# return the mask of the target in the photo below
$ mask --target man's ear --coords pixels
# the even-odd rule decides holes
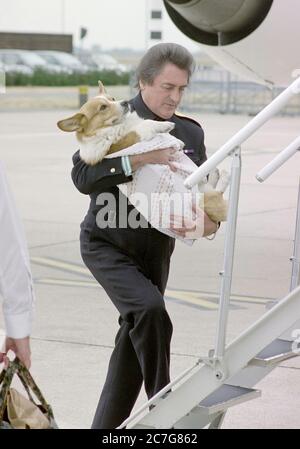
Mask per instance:
[[[80,113],[76,113],[76,114],[68,118],[61,120],[57,122],[57,126],[63,131],[70,132],[77,131],[81,131],[85,129],[87,122],[87,118],[84,114]]]
[[[145,83],[141,80],[138,81],[140,91],[144,90],[145,86]]]
[[[98,81],[99,91],[99,95],[104,95],[106,92],[105,88],[103,84],[99,79]]]

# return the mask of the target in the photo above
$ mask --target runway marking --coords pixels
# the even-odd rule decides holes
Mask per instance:
[[[218,309],[218,305],[213,302],[206,300],[201,297],[201,292],[195,292],[179,291],[167,289],[165,293],[165,300],[174,300],[177,302],[188,303],[205,309],[214,310]],[[92,280],[90,281],[70,280],[51,278],[37,278],[34,283],[40,284],[44,284],[60,286],[82,287],[91,288],[99,288],[103,289],[96,281]]]
[[[275,299],[273,298],[268,298],[270,297],[262,298],[251,296],[239,295],[231,294],[230,299],[232,300],[230,301],[241,302],[249,302],[253,303],[264,304],[269,301]],[[202,292],[205,296],[210,297],[217,299],[219,298],[219,295],[215,293],[207,292]]]
[[[179,300],[181,302],[186,302],[212,310],[217,310],[218,308],[218,304],[208,300],[206,300],[201,297],[202,293],[198,292],[178,291],[167,289],[166,288],[165,294],[166,298],[175,299]]]
[[[77,265],[73,263],[67,262],[52,258],[46,257],[32,257],[30,258],[31,262],[41,265],[64,271],[75,273],[87,276],[93,279],[92,275],[91,274],[88,269],[83,266]]]
[[[77,280],[47,277],[43,277],[34,279],[35,284],[43,284],[67,287],[96,288],[100,288],[103,289],[95,280],[87,268],[78,264],[49,257],[33,256],[30,262],[43,266],[60,271],[75,274],[85,278]],[[185,305],[202,309],[214,311],[218,309],[219,299],[219,293],[203,292],[193,290],[173,289],[169,287],[166,290],[165,295],[165,299],[184,304]],[[264,305],[273,298],[261,298],[250,296],[232,294],[230,306],[232,308],[240,308],[249,304],[255,304]]]
[[[49,278],[37,278],[33,281],[38,284],[45,284],[61,286],[73,286],[86,287],[90,288],[90,287],[103,289],[97,282],[92,280],[90,281],[82,281],[61,279]]]
[[[203,299],[200,292],[179,291],[175,290],[167,289],[165,293],[165,299],[173,301],[187,305],[197,306],[197,308],[200,308],[212,310],[218,310],[218,305],[211,301]],[[103,289],[97,282],[93,280],[89,281],[71,280],[52,278],[37,278],[33,280],[37,284],[42,284],[60,286],[69,287],[98,288]]]

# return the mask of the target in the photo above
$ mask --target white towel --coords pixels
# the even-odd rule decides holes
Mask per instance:
[[[169,166],[160,164],[146,164],[134,172],[132,181],[117,185],[120,190],[153,227],[170,236],[181,240],[190,245],[194,244],[195,239],[180,237],[168,228],[170,221],[170,212],[173,208],[174,214],[187,217],[192,219],[192,203],[198,202],[198,205],[204,198],[197,185],[191,191],[184,186],[184,181],[197,167],[187,155],[182,151],[184,143],[170,134],[162,133],[147,141],[140,142],[120,151],[107,155],[106,158],[110,158],[140,154],[155,150],[172,147],[176,149],[173,163],[177,170],[174,173]]]

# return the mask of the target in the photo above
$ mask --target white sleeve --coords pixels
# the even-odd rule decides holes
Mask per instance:
[[[0,160],[0,252],[1,256],[0,263],[0,294],[3,298],[3,310],[6,329],[6,335],[13,338],[23,338],[30,335],[33,315],[34,299],[33,285],[30,267],[29,257],[25,235],[22,224],[17,212],[13,197],[8,184],[3,163]]]

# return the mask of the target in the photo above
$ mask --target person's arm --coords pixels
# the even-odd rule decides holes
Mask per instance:
[[[188,238],[193,239],[205,237],[209,236],[216,233],[219,228],[219,224],[212,221],[205,212],[201,210],[196,219],[189,219],[179,216],[171,215],[170,220],[170,230],[179,236]]]
[[[194,161],[195,163],[198,167],[202,165],[207,159],[206,148],[204,140],[204,132],[201,126],[199,125],[200,129],[198,131],[196,150],[196,157]],[[221,226],[221,222],[216,223],[211,220],[210,219],[207,215],[208,214],[204,213],[204,232],[203,237],[207,237],[208,236],[216,233],[220,227]]]
[[[173,156],[176,151],[177,150],[171,147],[159,150],[155,150],[145,153],[129,157],[133,173],[139,168],[146,164],[157,164],[168,165],[172,171],[176,171],[176,167],[173,164],[174,158]]]
[[[122,166],[122,157],[117,157],[110,159],[105,159],[93,166],[87,165],[80,157],[78,150],[73,156],[73,167],[71,175],[74,184],[79,191],[84,194],[89,194],[96,190],[99,191],[105,191],[109,188],[132,180],[132,176],[126,176]],[[139,168],[148,163],[164,164],[169,165],[172,170],[174,170],[172,163],[172,154],[175,150],[171,148],[161,150],[157,150],[142,154],[131,156],[129,158],[131,166],[132,172],[136,171]]]
[[[215,233],[216,233],[220,226],[220,223],[216,223],[211,220],[206,213],[199,208],[192,207],[196,216],[194,219],[190,220],[179,216],[171,215],[170,225],[170,229],[175,233],[182,237],[195,238],[206,237]],[[206,149],[204,141],[204,132],[201,126],[199,124],[195,126],[191,125],[191,132],[193,136],[194,144],[194,150],[192,154],[186,153],[198,167],[204,163],[207,160]]]
[[[193,162],[199,167],[200,166],[207,160],[206,149],[204,141],[204,133],[202,127],[199,125],[200,126],[196,128],[195,138],[196,142],[195,147],[195,152],[192,158]]]
[[[9,337],[6,337],[4,345],[3,352],[0,352],[0,364],[2,361],[7,369],[9,361],[7,354],[10,350],[14,352],[21,362],[29,369],[31,365],[31,358],[30,341],[30,337],[28,336],[23,338],[17,339]]]
[[[84,194],[89,194],[96,190],[101,191],[105,191],[109,188],[132,180],[132,176],[127,177],[124,173],[121,161],[121,157],[117,157],[112,159],[104,159],[99,163],[93,166],[86,164],[80,157],[78,150],[73,156],[73,167],[71,175],[74,184],[79,191]]]
[[[33,286],[30,268],[28,251],[24,232],[21,221],[18,215],[10,189],[5,174],[4,167],[0,164],[0,249],[1,258],[0,263],[0,294],[3,298],[3,309],[6,332],[7,337],[6,342],[6,347],[13,350],[27,366],[30,362],[29,336],[31,332],[31,328],[33,315],[34,299]]]
[[[205,237],[216,233],[219,227],[219,224],[212,221],[204,211],[199,207],[194,205],[192,209],[194,217],[190,218],[172,214],[170,217],[170,230],[179,236],[194,239]]]

